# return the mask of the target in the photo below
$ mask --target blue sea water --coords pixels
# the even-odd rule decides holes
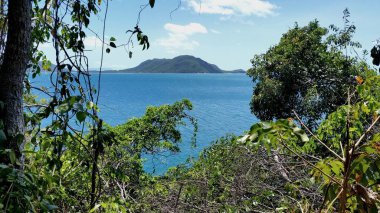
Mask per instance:
[[[174,154],[167,153],[165,156],[143,156],[147,159],[144,164],[144,169],[148,172],[156,174],[163,174],[168,168],[185,162],[188,157],[197,157],[201,151],[208,146],[214,141],[228,133],[239,135],[243,134],[257,119],[250,113],[249,104],[252,92],[253,83],[250,78],[243,74],[116,74],[109,73],[101,75],[101,86],[99,103],[100,115],[107,124],[114,125],[121,124],[133,117],[137,117],[143,115],[147,106],[152,105],[156,106],[164,104],[170,104],[185,98],[190,100],[193,105],[193,110],[189,113],[197,119],[199,127],[197,137],[197,145],[195,148],[191,146],[191,129],[187,128],[181,128],[183,131],[183,139],[180,147],[182,152]]]

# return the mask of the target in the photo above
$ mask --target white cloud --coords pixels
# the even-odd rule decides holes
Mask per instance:
[[[85,37],[85,39],[83,41],[84,44],[86,49],[93,48],[101,47],[102,42],[98,37],[94,36],[87,36],[89,37]]]
[[[166,38],[162,38],[157,40],[158,44],[159,45],[164,47],[170,52],[174,53],[175,51],[180,49],[185,50],[192,50],[196,47],[199,46],[199,42],[196,41],[191,39],[192,35],[201,33],[202,34],[208,33],[207,28],[202,25],[198,23],[192,23],[185,25],[179,25],[168,23],[164,25],[164,27],[168,32],[168,37]]]
[[[277,8],[277,6],[265,0],[187,0],[188,5],[195,11],[199,13],[215,14],[228,15],[248,15],[246,16],[255,15],[265,17],[265,16],[274,14],[273,10]]]
[[[213,29],[210,29],[211,32],[215,34],[220,34],[221,32],[217,30]]]
[[[221,16],[219,19],[219,20],[224,21],[228,21],[244,25],[254,26],[255,24],[251,19],[242,17],[243,16],[235,16],[229,15],[227,16]]]

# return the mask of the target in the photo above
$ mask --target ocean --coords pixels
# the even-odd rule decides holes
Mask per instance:
[[[250,112],[249,104],[252,93],[253,84],[250,78],[244,74],[133,74],[103,73],[101,77],[100,98],[99,100],[100,116],[105,122],[111,125],[121,124],[133,117],[138,117],[144,114],[147,106],[151,105],[156,106],[164,104],[170,104],[185,98],[190,100],[193,105],[193,109],[189,114],[196,118],[198,122],[197,144],[196,147],[192,147],[191,142],[192,130],[188,127],[180,127],[183,135],[180,153],[165,153],[159,156],[154,156],[144,155],[145,160],[144,165],[145,171],[158,175],[165,173],[169,168],[185,162],[190,157],[197,157],[202,150],[210,145],[215,140],[228,134],[242,135],[251,125],[258,121]],[[42,81],[48,80],[45,76]]]

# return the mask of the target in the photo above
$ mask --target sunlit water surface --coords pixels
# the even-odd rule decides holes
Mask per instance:
[[[258,120],[250,113],[249,103],[252,92],[252,84],[251,79],[244,74],[110,74],[102,74],[99,105],[100,109],[100,115],[107,124],[114,125],[121,124],[125,122],[130,118],[143,115],[147,106],[152,105],[156,106],[164,104],[170,104],[185,98],[190,100],[193,105],[193,110],[189,113],[197,119],[199,127],[197,137],[197,147],[192,147],[191,142],[192,130],[188,127],[182,127],[183,139],[181,145],[181,152],[175,154],[165,153],[164,156],[144,156],[146,160],[143,168],[148,172],[156,174],[163,174],[168,168],[185,162],[188,157],[197,157],[202,150],[208,146],[215,140],[229,133],[240,135]],[[36,81],[43,85],[48,82],[48,75],[41,75]]]

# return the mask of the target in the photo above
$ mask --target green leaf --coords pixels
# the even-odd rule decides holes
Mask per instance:
[[[110,46],[114,48],[116,48],[116,44],[114,42],[110,42]]]
[[[280,207],[275,209],[277,210],[275,211],[280,211],[287,210],[289,208],[287,207]]]
[[[9,153],[9,157],[12,164],[15,164],[16,162],[16,156],[14,150],[10,150]]]
[[[64,113],[70,110],[70,107],[68,103],[64,103],[60,105],[59,105],[57,109],[56,109],[58,113]]]
[[[266,130],[267,129],[271,129],[272,127],[272,125],[268,122],[261,122],[262,126],[262,129]]]
[[[81,123],[85,120],[87,115],[86,112],[80,111],[81,112],[77,112],[76,115],[77,120]]]
[[[6,136],[3,130],[0,129],[0,143],[1,143],[6,140],[7,140]]]
[[[53,210],[58,209],[58,206],[49,204],[47,206],[48,210],[52,211]]]
[[[95,206],[95,207],[91,209],[89,213],[95,212],[98,208],[99,210],[99,207],[102,205],[98,204],[96,205]]]
[[[250,135],[249,138],[250,141],[255,141],[258,137],[258,133],[254,133]]]
[[[94,103],[91,101],[90,101],[86,103],[86,108],[89,110],[93,108],[94,107]]]
[[[72,65],[68,64],[67,63],[67,67],[69,71],[72,71]]]
[[[308,142],[309,140],[309,139],[306,133],[300,128],[296,126],[292,128],[293,133],[303,142]]]
[[[23,143],[24,141],[24,135],[22,134],[18,134],[12,139],[18,143],[16,144],[20,144],[19,145]]]
[[[331,169],[335,174],[336,175],[341,175],[341,174],[343,170],[343,163],[337,160],[334,160],[329,162],[331,167]]]
[[[155,3],[155,0],[149,0],[149,5],[150,3],[151,8],[153,8]]]
[[[66,64],[62,64],[58,66],[58,70],[63,70],[65,68]]]
[[[5,169],[9,168],[9,166],[4,164],[0,164],[0,169]],[[0,207],[0,209],[1,209],[1,208]]]
[[[50,71],[51,71],[51,65],[52,65],[50,61],[49,60],[46,60],[42,61],[42,66],[43,70]]]
[[[116,41],[116,38],[112,37],[110,39],[111,43],[112,42]]]
[[[302,133],[304,134],[298,134],[300,139],[301,139],[302,142],[308,142],[309,140],[309,139],[306,133]]]

